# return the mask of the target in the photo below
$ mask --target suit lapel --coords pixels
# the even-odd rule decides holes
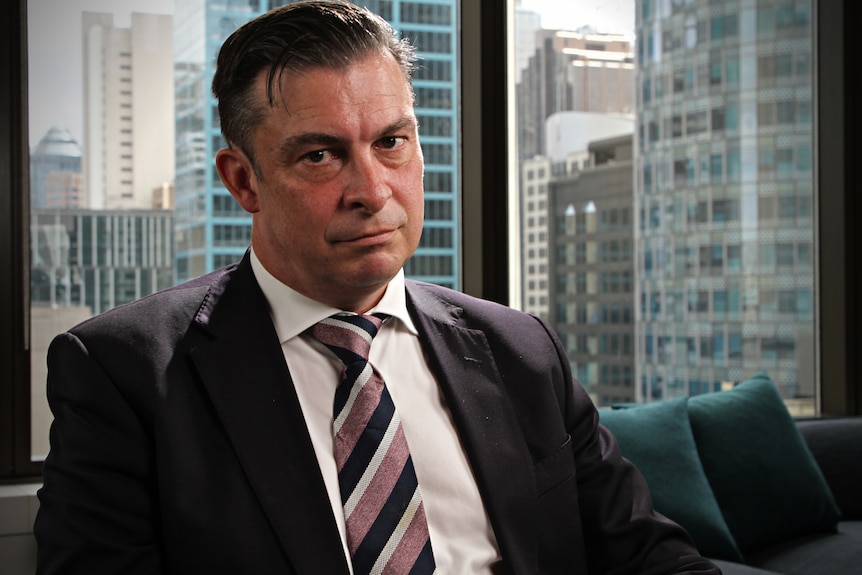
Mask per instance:
[[[289,560],[299,573],[348,573],[339,535],[298,400],[262,292],[254,279],[247,255],[238,268],[213,285],[197,316],[198,323],[215,336],[212,341],[193,349],[192,358],[261,506],[282,543]]]
[[[478,484],[505,562],[512,573],[532,573],[537,571],[537,551],[535,501],[535,478],[530,472],[533,464],[516,416],[505,390],[492,353],[483,332],[465,327],[460,320],[461,309],[440,300],[415,283],[407,281],[408,305],[430,365],[445,396]]]
[[[254,279],[247,255],[237,269],[222,276],[210,289],[198,313],[197,322],[214,337],[192,351],[192,358],[254,491],[296,572],[348,574],[337,528],[301,410],[262,292]],[[504,558],[511,572],[531,573],[537,570],[535,479],[529,472],[533,463],[484,334],[461,325],[461,309],[445,303],[416,284],[407,281],[408,303],[431,367],[443,391],[469,459]]]

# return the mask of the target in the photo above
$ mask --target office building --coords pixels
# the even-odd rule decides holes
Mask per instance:
[[[239,0],[176,0],[174,20],[176,58],[174,63],[177,137],[175,194],[177,267],[176,281],[188,279],[239,259],[249,244],[251,219],[237,204],[220,182],[212,160],[217,150],[224,145],[220,132],[217,105],[210,90],[216,56],[223,40],[240,25],[275,6],[276,2]],[[425,224],[419,248],[405,267],[407,276],[457,288],[460,280],[459,237],[460,201],[458,170],[459,159],[458,14],[455,0],[441,0],[421,2],[371,0],[360,3],[382,16],[417,46],[421,61],[413,81],[425,163]]]
[[[634,401],[634,272],[632,214],[632,156],[633,134],[589,142],[586,154],[572,155],[566,161],[554,164],[548,187],[549,211],[554,220],[549,232],[551,253],[548,272],[550,306],[554,315],[550,320],[564,345],[574,375],[596,403],[601,406]]]
[[[536,48],[536,34],[541,28],[541,17],[539,13],[534,11],[525,9],[521,7],[521,0],[515,0],[514,8],[515,28],[515,35],[514,39],[515,45],[515,84],[520,83],[522,71],[528,66],[530,58],[534,55]]]
[[[58,209],[32,209],[31,214],[30,236],[31,258],[31,308],[87,308],[86,317],[100,313],[118,305],[132,301],[173,284],[173,219],[171,211]]]
[[[30,157],[30,200],[32,208],[83,208],[86,200],[82,184],[81,165],[81,148],[67,129],[54,126],[45,134],[31,152]]]
[[[814,53],[811,1],[718,0],[663,3],[636,1],[638,129],[635,155],[636,357],[639,402],[715,391],[765,369],[789,405],[799,401],[813,411],[815,388],[815,262],[813,149]]]
[[[543,29],[535,32],[535,50],[516,88],[519,169],[520,175],[519,199],[521,246],[521,308],[544,318],[551,318],[548,271],[553,254],[548,242],[553,236],[553,213],[549,212],[548,190],[555,166],[576,154],[586,155],[588,141],[633,133],[634,89],[634,50],[630,41],[621,35],[596,34],[586,29],[579,32]]]
[[[630,39],[620,35],[597,34],[585,29],[581,32],[543,29],[535,33],[535,51],[516,88],[517,124],[520,159],[528,159],[538,155],[545,155],[545,121],[555,113],[572,111],[622,115],[633,114],[635,110],[634,83],[634,49]]]
[[[130,28],[115,27],[112,14],[83,12],[83,57],[84,103],[83,165],[84,187],[88,195],[86,206],[92,209],[147,209],[151,207],[152,189],[174,179],[173,64],[172,18],[168,15],[132,13]]]
[[[49,345],[54,336],[95,315],[120,304],[127,303],[173,284],[173,238],[172,215],[171,211],[91,210],[65,206],[60,209],[35,208],[31,210],[30,238],[31,256],[30,279],[30,369],[32,417],[34,422],[31,446],[33,455],[45,456],[49,447],[48,433],[51,416],[46,400],[47,365],[45,359]]]
[[[522,309],[551,321],[553,308],[549,292],[553,281],[549,275],[554,254],[553,244],[555,235],[554,222],[556,215],[554,204],[549,197],[549,188],[560,178],[589,167],[592,161],[588,149],[590,141],[633,134],[634,116],[577,112],[560,112],[552,115],[546,120],[544,129],[546,154],[520,161],[521,181],[519,197],[521,220],[521,300]],[[593,189],[597,197],[604,192],[600,189]]]

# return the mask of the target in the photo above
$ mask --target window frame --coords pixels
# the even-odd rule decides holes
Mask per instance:
[[[30,443],[29,275],[29,194],[19,192],[29,188],[29,141],[27,115],[27,33],[26,0],[14,0],[0,26],[0,81],[5,87],[0,93],[0,315],[3,319],[0,323],[0,480],[26,478],[41,474],[42,463],[32,461]]]
[[[851,80],[854,76],[853,64],[861,50],[854,38],[851,0],[815,0],[817,57],[815,172],[818,184],[818,197],[814,207],[818,226],[818,289],[817,308],[819,342],[820,392],[819,412],[823,415],[862,415],[862,359],[858,350],[862,339],[862,304],[857,295],[862,285],[857,272],[862,264],[862,250],[853,248],[862,245],[862,231],[855,220],[862,212],[859,195],[853,193],[862,180],[854,159],[859,157],[860,108],[853,105],[854,97]]]
[[[462,289],[466,293],[504,304],[517,301],[518,269],[509,267],[517,264],[518,245],[513,245],[510,227],[519,224],[511,207],[511,182],[517,182],[517,169],[514,144],[509,128],[514,125],[514,86],[510,86],[508,80],[512,73],[514,32],[509,15],[513,13],[513,0],[461,0],[460,75],[462,93],[461,110],[462,244],[461,248]],[[493,59],[483,58],[484,54],[500,54],[506,57]]]
[[[862,214],[859,196],[852,194],[862,179],[852,160],[859,156],[860,110],[852,104],[854,94],[848,80],[853,77],[852,64],[859,49],[852,40],[851,0],[815,2],[817,54],[817,140],[815,166],[820,195],[816,204],[819,240],[818,306],[821,415],[862,415],[862,354],[858,353],[862,331],[862,303],[857,296],[862,284],[849,270],[862,269],[862,239],[862,229],[853,218]],[[504,189],[508,197],[516,172],[513,137],[508,128],[513,125],[513,86],[508,86],[511,75],[512,0],[481,0],[477,2],[461,1],[462,163],[462,284],[465,292],[505,304],[518,300],[519,263],[512,247],[517,220],[513,202],[500,200]],[[29,140],[27,114],[27,0],[13,0],[0,24],[0,96],[0,318],[0,459],[0,481],[31,481],[41,476],[41,462],[31,460],[30,433],[29,279],[29,195],[20,193],[29,186]],[[481,54],[502,54],[505,58],[483,59]]]

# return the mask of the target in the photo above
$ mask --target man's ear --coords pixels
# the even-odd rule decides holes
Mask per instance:
[[[260,210],[257,189],[258,181],[252,163],[243,152],[235,148],[226,148],[218,151],[215,158],[217,170],[224,185],[244,210],[250,213],[255,213]]]

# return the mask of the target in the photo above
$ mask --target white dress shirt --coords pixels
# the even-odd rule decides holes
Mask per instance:
[[[419,343],[418,333],[407,311],[403,270],[390,283],[382,299],[372,311],[392,315],[372,342],[369,359],[382,375],[399,414],[408,443],[425,505],[430,537],[438,573],[490,574],[490,565],[499,560],[499,550],[474,478],[444,398],[426,362]],[[319,321],[340,311],[304,296],[279,281],[266,270],[252,251],[251,262],[255,276],[269,304],[270,311],[299,400],[338,526],[346,556],[348,556],[345,525],[333,451],[332,423],[333,400],[342,366],[336,356],[304,331]]]

